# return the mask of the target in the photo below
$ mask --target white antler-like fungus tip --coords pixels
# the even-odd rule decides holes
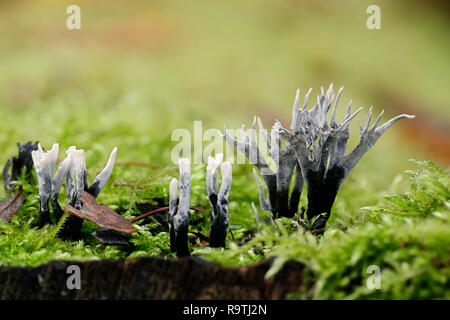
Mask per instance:
[[[85,153],[83,149],[79,149],[81,150],[74,150],[72,154],[72,156],[75,166],[75,167],[78,172],[78,169],[85,169],[86,165],[85,160]]]
[[[39,160],[40,162],[39,151],[41,150],[37,149],[39,150],[35,150],[31,152],[32,159],[34,164],[37,170],[40,165],[40,163]]]
[[[188,158],[182,158],[178,160],[180,174],[186,173],[184,174],[190,174],[190,159]]]
[[[111,176],[113,170],[117,152],[117,147],[115,147],[112,151],[105,167],[96,177],[90,188],[90,192],[93,196],[97,197],[98,195],[102,190]]]
[[[220,166],[221,172],[223,178],[231,178],[232,174],[232,167],[230,163],[231,162],[225,161],[227,162],[223,162]]]
[[[72,165],[72,156],[70,153],[59,165],[52,181],[52,193],[54,194],[58,194],[61,187],[63,183],[63,181]]]
[[[48,153],[48,161],[49,161],[53,164],[53,168],[54,167],[57,161],[59,150],[59,145],[60,144],[56,143],[52,146],[52,148]]]
[[[72,156],[75,170],[76,180],[76,184],[77,200],[80,200],[82,193],[86,186],[85,186],[86,164],[85,158],[85,154],[84,150],[80,149],[82,150],[77,150],[73,152]]]
[[[178,196],[177,197],[178,189],[178,180],[175,178],[173,178],[170,183],[170,188],[169,193],[170,201],[172,201],[176,200]]]
[[[292,116],[291,129],[294,129],[295,125],[295,123],[297,116],[298,108],[300,93],[300,89],[297,89],[296,94],[293,105],[292,112]]]
[[[111,174],[115,162],[118,149],[119,148],[115,147],[114,148],[112,151],[108,160],[107,166],[104,168],[107,169]]]
[[[223,155],[221,152],[214,157],[208,157],[208,159],[207,172],[213,176],[215,176],[217,173],[219,167],[223,160]]]
[[[51,150],[47,152],[43,151],[42,146],[38,143],[38,150],[32,151],[32,158],[35,165],[39,172],[43,170],[52,177],[54,169],[56,164],[59,151],[59,144],[55,143]]]
[[[117,154],[118,148],[116,147],[114,147],[111,153],[109,158],[109,162],[107,163],[111,162],[114,163],[115,161],[116,156]]]
[[[72,155],[77,149],[76,148],[76,146],[71,146],[66,150],[66,154],[68,155]]]
[[[73,178],[74,174],[75,167],[74,162],[74,156],[76,149],[76,147],[74,146],[70,146],[66,151],[67,158],[71,160],[69,164],[68,175],[69,176]]]
[[[170,183],[170,193],[177,192],[178,182],[179,181],[175,178],[173,178]]]
[[[98,179],[102,182],[106,183],[106,182],[109,178],[111,176],[115,161],[117,153],[117,147],[115,147],[112,151],[109,158],[107,163],[105,167],[102,171],[97,177],[96,179]]]

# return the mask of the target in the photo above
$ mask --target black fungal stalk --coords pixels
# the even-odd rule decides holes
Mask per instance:
[[[3,178],[4,188],[7,193],[11,192],[13,188],[12,181],[17,181],[21,175],[22,171],[26,169],[26,174],[28,178],[31,177],[31,173],[33,168],[33,162],[31,152],[38,149],[38,142],[33,143],[29,142],[23,145],[17,142],[17,144],[19,151],[18,155],[13,157],[9,158],[3,169]]]
[[[228,224],[229,220],[228,213],[228,199],[231,187],[232,177],[232,168],[230,163],[228,162],[221,163],[223,158],[223,154],[217,154],[214,158],[209,156],[206,177],[206,184],[208,196],[212,211],[212,223],[210,233],[210,247],[225,247],[225,241],[228,230]],[[220,189],[218,187],[218,178],[219,165],[222,176],[222,183]]]
[[[170,184],[169,206],[168,219],[171,251],[176,252],[178,257],[189,256],[190,254],[188,244],[189,211],[190,207],[190,190],[191,186],[190,165],[190,160],[186,158],[179,159],[180,182],[179,191],[180,195],[177,202],[178,183],[177,179],[173,178]]]

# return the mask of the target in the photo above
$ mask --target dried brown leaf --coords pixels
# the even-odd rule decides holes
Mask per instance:
[[[21,185],[15,195],[1,201],[0,202],[0,219],[9,222],[12,217],[13,216],[17,213],[22,206],[24,199],[22,187]]]
[[[138,231],[132,226],[131,221],[124,218],[105,205],[97,203],[95,197],[84,191],[81,199],[83,207],[79,210],[70,205],[66,205],[65,212],[67,213],[92,222],[104,229],[111,229],[124,232],[130,234]]]

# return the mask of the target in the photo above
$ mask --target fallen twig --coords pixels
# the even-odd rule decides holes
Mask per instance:
[[[130,220],[133,223],[144,218],[152,215],[158,213],[162,212],[167,211],[169,210],[169,206],[165,206],[145,213],[141,215]],[[204,208],[200,206],[190,206],[190,209],[202,212],[204,211]]]

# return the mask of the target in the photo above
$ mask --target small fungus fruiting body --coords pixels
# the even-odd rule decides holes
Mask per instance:
[[[351,101],[348,105],[346,114],[339,124],[336,119],[336,111],[343,89],[341,87],[334,101],[333,85],[331,85],[325,94],[323,87],[313,108],[308,109],[308,102],[311,89],[306,93],[302,109],[298,108],[299,100],[299,89],[294,100],[292,114],[291,131],[284,128],[277,119],[269,136],[262,130],[271,157],[276,165],[275,172],[271,170],[259,149],[256,140],[256,134],[254,129],[249,141],[243,130],[243,142],[234,140],[225,130],[223,137],[227,142],[235,146],[237,150],[245,154],[249,160],[262,174],[268,193],[268,198],[264,194],[264,188],[256,171],[254,173],[260,189],[260,204],[262,209],[271,211],[277,216],[291,217],[297,213],[299,201],[304,183],[307,191],[308,205],[306,213],[307,221],[313,221],[312,230],[323,229],[330,215],[332,206],[338,191],[344,180],[365,154],[376,142],[386,130],[399,120],[404,118],[411,119],[415,116],[403,114],[395,117],[378,127],[383,112],[379,115],[371,127],[372,107],[369,111],[363,128],[360,124],[360,142],[352,151],[346,154],[347,141],[350,135],[349,125],[351,121],[363,108],[359,108],[353,115],[350,111]],[[253,123],[253,130],[258,122],[260,132],[263,128],[260,120],[255,118]],[[293,190],[289,196],[289,189],[295,168],[295,174]],[[330,123],[327,119],[327,113],[333,107]]]
[[[76,146],[71,146],[66,152],[68,158],[70,158],[70,163],[67,170],[66,179],[67,203],[72,206],[80,210],[82,205],[81,198],[87,183],[87,176],[85,154],[84,150],[77,150]],[[63,240],[73,241],[81,239],[81,230],[83,222],[83,219],[70,215],[66,219],[58,232],[58,237]]]
[[[47,152],[43,151],[43,150],[40,144],[38,144],[38,150],[34,151],[31,153],[37,176],[39,188],[39,196],[40,200],[39,205],[39,217],[37,223],[38,227],[42,227],[46,224],[50,224],[51,222],[49,204],[51,193],[53,174],[54,169],[56,164],[59,150],[59,144],[54,144],[51,150]]]
[[[231,187],[232,175],[232,168],[229,162],[222,162],[223,158],[223,154],[218,154],[214,157],[209,157],[206,175],[206,186],[209,200],[212,212],[212,221],[210,233],[210,247],[225,247],[225,241],[228,230],[228,224],[229,220],[228,213],[228,199]],[[222,176],[222,183],[220,189],[218,187],[218,176],[219,166]]]
[[[117,152],[117,147],[115,147],[111,153],[107,163],[105,167],[96,177],[94,181],[88,189],[88,192],[96,198],[100,193],[103,188],[110,177],[111,176],[115,161]]]
[[[191,185],[190,162],[189,158],[183,158],[178,161],[180,174],[179,183],[179,198],[177,202],[178,183],[176,178],[172,179],[170,186],[170,192],[168,220],[170,237],[171,250],[177,253],[177,256],[181,257],[190,255],[188,244],[189,211],[190,207],[190,193]]]
[[[59,149],[59,144],[54,144],[51,150],[46,153],[39,143],[37,150],[31,152],[32,157],[38,179],[40,200],[38,228],[51,223],[49,204],[50,200],[56,221],[60,219],[63,213],[58,201],[59,192],[66,178],[67,203],[77,209],[81,209],[82,205],[81,199],[84,191],[88,192],[95,197],[97,197],[110,177],[112,172],[117,151],[115,147],[112,152],[105,168],[99,173],[90,187],[88,183],[86,167],[86,158],[84,150],[77,150],[76,146],[72,146],[66,151],[67,157],[59,165],[54,175]],[[81,235],[81,228],[83,220],[75,216],[68,216],[58,233],[59,238],[66,240],[78,240]]]
[[[81,209],[82,205],[81,199],[84,191],[90,194],[96,199],[111,176],[117,152],[116,146],[111,153],[108,161],[105,167],[96,177],[90,187],[89,185],[87,177],[85,154],[84,150],[77,150],[76,147],[72,146],[66,152],[68,156],[72,158],[71,165],[68,170],[66,178],[67,184],[67,190],[68,204],[79,210]],[[81,228],[84,220],[76,216],[70,215],[66,219],[58,234],[59,237],[64,240],[77,240],[81,238]]]
[[[12,181],[17,181],[19,178],[23,170],[25,170],[27,178],[30,178],[33,167],[33,162],[31,154],[33,150],[34,151],[38,149],[38,142],[33,143],[28,141],[26,144],[17,143],[19,151],[17,156],[9,158],[3,170],[3,180],[5,191],[9,194],[13,188]]]

